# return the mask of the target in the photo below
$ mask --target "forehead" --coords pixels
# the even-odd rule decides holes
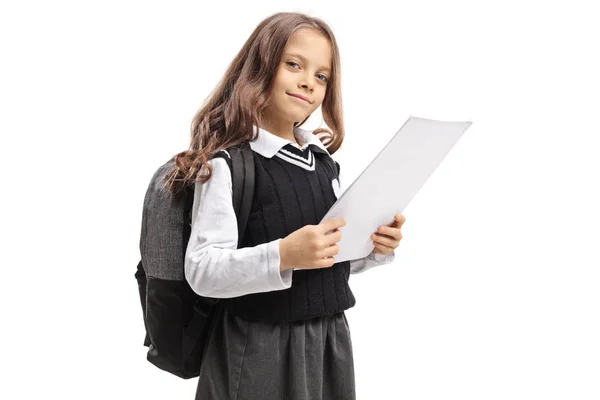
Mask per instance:
[[[312,29],[300,29],[291,35],[284,49],[284,54],[296,54],[305,58],[311,63],[315,64],[318,67],[331,68],[332,56],[332,48],[328,38],[323,35],[323,34]]]

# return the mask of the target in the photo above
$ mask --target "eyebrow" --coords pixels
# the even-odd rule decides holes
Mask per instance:
[[[286,53],[286,56],[295,57],[299,58],[300,59],[304,62],[307,62],[308,60],[306,58],[299,54],[295,53]],[[319,68],[321,69],[331,73],[331,69],[323,66]]]

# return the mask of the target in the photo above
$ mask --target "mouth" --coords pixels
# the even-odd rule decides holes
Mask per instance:
[[[307,103],[310,104],[310,101],[305,97],[301,95],[296,94],[286,93],[291,96],[299,99],[302,100]]]

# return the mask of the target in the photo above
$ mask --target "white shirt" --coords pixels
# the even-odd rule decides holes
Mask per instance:
[[[217,298],[231,298],[253,293],[283,290],[291,287],[294,269],[280,270],[279,239],[252,247],[237,249],[238,235],[237,220],[233,206],[231,173],[225,159],[218,157],[209,161],[212,167],[212,176],[205,184],[196,183],[192,213],[192,229],[185,256],[185,276],[192,289],[201,296]],[[251,150],[267,158],[276,156],[300,166],[282,150],[288,142],[304,150],[310,143],[327,150],[316,135],[310,131],[295,127],[294,134],[301,146],[259,128],[258,141],[250,142]],[[371,253],[364,258],[350,261],[350,274],[360,273],[376,266],[393,262],[396,253],[385,255]],[[339,184],[335,179],[332,183],[337,199],[341,195],[343,186],[340,171]]]

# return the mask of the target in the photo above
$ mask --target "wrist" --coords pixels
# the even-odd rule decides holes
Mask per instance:
[[[290,268],[285,263],[286,256],[285,258],[285,244],[284,240],[286,239],[281,239],[279,242],[279,249],[280,267],[280,271],[284,271]]]

